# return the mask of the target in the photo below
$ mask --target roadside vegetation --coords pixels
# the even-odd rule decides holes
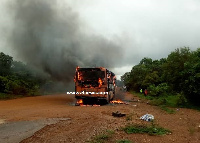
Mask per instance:
[[[111,130],[107,130],[106,132],[98,135],[92,138],[89,142],[90,143],[103,143],[107,141],[111,138],[112,138],[112,137],[115,132]]]
[[[167,58],[163,58],[159,60],[153,60],[150,58],[143,58],[140,63],[134,66],[131,71],[124,74],[121,78],[128,91],[133,91],[137,93],[141,98],[145,98],[150,100],[150,104],[160,106],[165,110],[171,110],[167,107],[181,107],[194,108],[199,109],[200,105],[200,63],[200,48],[195,51],[191,51],[187,46],[183,48],[179,48],[169,54]],[[147,96],[144,95],[144,90],[147,89]],[[172,110],[168,112],[173,112]],[[142,91],[142,93],[139,92]]]
[[[152,123],[147,125],[141,124],[137,124],[129,123],[121,128],[121,129],[115,131],[111,130],[108,130],[104,132],[93,137],[88,141],[86,142],[93,143],[102,143],[113,142],[115,140],[116,143],[132,143],[132,141],[125,139],[120,139],[116,140],[115,138],[117,134],[118,131],[123,131],[128,134],[141,134],[156,135],[160,136],[161,135],[167,135],[172,133],[171,131],[162,127],[161,127],[157,124],[156,124],[154,120],[150,122]]]
[[[152,124],[150,125],[146,125],[134,124],[130,124],[123,128],[123,129],[127,134],[131,134],[136,133],[143,134],[145,133],[151,135],[162,135],[169,134],[172,132],[169,130],[164,128],[157,125],[155,125],[152,121]]]
[[[85,142],[92,143],[106,143],[113,142],[113,140],[115,140],[116,143],[134,143],[132,141],[125,139],[123,139],[117,140],[113,139],[115,135],[115,131],[111,130],[108,130],[104,132],[91,138],[91,140]]]
[[[35,69],[27,64],[18,61],[14,61],[12,57],[1,52],[0,53],[0,99],[9,99],[19,97],[28,96],[32,96],[37,95],[42,93],[41,89],[50,84],[51,82],[48,76],[41,71]]]

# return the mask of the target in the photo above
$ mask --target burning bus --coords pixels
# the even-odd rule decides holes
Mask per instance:
[[[85,102],[93,100],[103,100],[107,102],[108,104],[114,98],[115,94],[115,84],[116,78],[114,73],[103,67],[89,68],[83,68],[77,67],[76,70],[74,79],[75,85],[75,98],[81,102]]]

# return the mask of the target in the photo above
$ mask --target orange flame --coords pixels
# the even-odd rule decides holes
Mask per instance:
[[[83,105],[83,100],[82,99],[78,99],[76,103],[80,105]]]
[[[102,85],[102,81],[100,77],[98,80],[99,83],[99,87],[103,86]]]
[[[78,78],[77,76],[78,80],[82,80],[82,75],[78,72],[77,74]]]
[[[80,80],[80,73],[78,71],[77,76],[78,74],[78,80]]]
[[[110,103],[117,104],[122,104],[129,105],[129,103],[127,102],[123,102],[122,100],[118,99],[116,100],[110,101]]]
[[[77,66],[76,69],[77,74],[77,78],[78,80],[82,80],[81,74],[78,72],[78,69],[81,67]],[[74,78],[74,82],[76,82],[76,75]]]
[[[125,104],[125,102],[121,101],[123,100],[118,99],[116,100],[111,101],[111,103],[120,104]]]
[[[77,99],[76,106],[79,106],[88,107],[92,106],[97,107],[102,105],[93,104],[89,105],[90,104],[85,104],[83,103],[83,99]]]

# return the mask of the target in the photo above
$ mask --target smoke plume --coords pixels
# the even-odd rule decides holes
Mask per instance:
[[[103,37],[96,35],[91,35],[88,33],[82,31],[87,31],[79,18],[79,14],[75,12],[69,7],[65,5],[60,7],[56,0],[16,0],[12,5],[13,16],[15,21],[13,30],[9,40],[11,46],[15,52],[16,56],[27,63],[32,65],[42,70],[50,75],[54,79],[60,81],[68,82],[72,80],[76,66],[84,67],[103,66],[107,68],[111,68],[117,65],[117,63],[122,57],[122,51],[121,47],[113,42],[108,40]]]

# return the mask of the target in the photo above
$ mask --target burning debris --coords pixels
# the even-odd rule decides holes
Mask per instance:
[[[78,99],[75,105],[75,106],[79,106],[83,105],[83,100],[82,99]]]
[[[125,104],[127,105],[130,104],[119,99],[115,100],[109,102],[111,103],[116,104]]]
[[[88,106],[92,106],[97,107],[102,105],[92,104],[84,104],[83,99],[78,99],[75,105],[76,106],[85,106],[83,107]]]
[[[118,99],[116,100],[111,101],[111,103],[118,104],[124,104],[124,102],[122,100]]]

